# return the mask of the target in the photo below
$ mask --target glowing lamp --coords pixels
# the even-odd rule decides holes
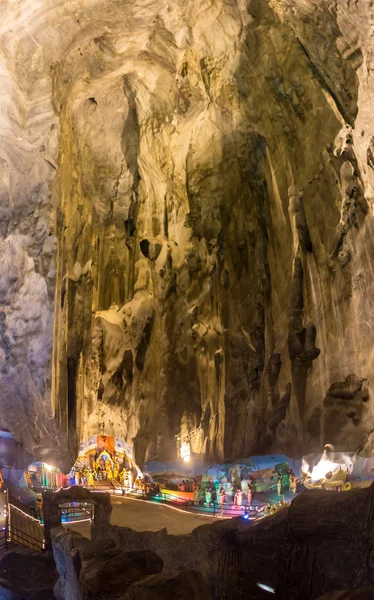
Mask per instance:
[[[257,583],[257,587],[258,587],[263,590],[269,592],[273,594],[275,594],[275,589],[272,587],[266,584],[262,583]]]
[[[191,457],[190,444],[187,442],[183,442],[181,443],[180,452],[181,458],[182,458],[184,462],[189,462]]]

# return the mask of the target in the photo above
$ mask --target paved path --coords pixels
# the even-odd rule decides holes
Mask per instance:
[[[214,522],[214,515],[208,515],[195,514],[177,509],[154,501],[139,500],[127,497],[111,496],[112,510],[111,523],[118,526],[130,528],[137,531],[158,531],[166,527],[169,534],[174,535],[187,534],[197,527],[201,525]],[[269,493],[256,495],[255,500],[253,504],[258,505],[269,502],[278,504],[280,498],[275,491]],[[73,523],[64,525],[64,526],[81,533],[89,538],[89,523]],[[285,496],[285,500],[289,501],[295,496],[288,492]],[[240,516],[243,512],[238,512],[237,515],[231,511],[230,516]]]
[[[214,522],[214,518],[210,516],[196,515],[154,502],[111,496],[112,505],[111,524],[123,527],[128,527],[137,531],[158,531],[166,527],[169,534],[174,535],[187,534],[197,527],[204,524]],[[90,537],[90,525],[87,521],[82,523],[66,523],[62,525],[67,529],[79,532],[86,537]]]
[[[112,509],[111,524],[131,528],[137,531],[158,531],[163,528],[167,529],[168,533],[172,535],[187,534],[197,527],[204,524],[215,522],[211,516],[196,515],[154,502],[124,498],[112,497]]]

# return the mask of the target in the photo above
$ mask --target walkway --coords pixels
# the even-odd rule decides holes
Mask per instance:
[[[111,524],[124,527],[128,527],[137,531],[158,531],[163,528],[167,529],[168,533],[174,535],[187,534],[197,527],[201,525],[214,522],[211,516],[195,515],[169,506],[147,501],[113,496],[112,499],[112,509]]]
[[[214,509],[205,507],[191,507],[185,512],[183,502],[179,508],[162,503],[156,497],[152,500],[137,499],[129,496],[123,496],[112,495],[111,500],[112,507],[111,524],[130,528],[137,531],[158,531],[166,527],[169,534],[174,535],[187,534],[200,525],[214,522],[214,518],[221,518],[217,513],[214,517]],[[278,505],[280,498],[274,490],[265,494],[256,494],[251,506],[263,506],[268,503]],[[66,523],[65,527],[79,532],[88,537],[90,529],[89,523]],[[232,506],[224,505],[224,517],[229,518],[244,515],[245,507],[240,511],[235,511]],[[295,495],[287,492],[284,497],[285,501],[291,501]],[[220,510],[216,506],[216,512]]]
[[[127,527],[137,531],[158,531],[166,527],[169,534],[174,535],[188,534],[197,527],[215,521],[211,516],[195,515],[166,505],[162,505],[151,501],[139,500],[133,498],[112,496],[111,500],[112,506],[111,524],[122,527]],[[90,538],[90,522],[63,523],[64,528],[80,533],[85,537]]]

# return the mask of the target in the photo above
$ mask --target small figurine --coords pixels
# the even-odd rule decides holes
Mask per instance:
[[[251,486],[248,486],[247,495],[247,502],[249,508],[251,506],[252,498],[252,491]]]
[[[278,475],[277,486],[277,490],[278,496],[281,496],[282,486],[282,478],[280,474]]]
[[[297,480],[296,476],[293,471],[291,471],[290,478],[291,486],[291,490],[293,494],[296,494],[297,492]]]

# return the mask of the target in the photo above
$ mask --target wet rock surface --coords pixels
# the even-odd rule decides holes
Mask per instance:
[[[275,451],[298,455],[320,449],[326,441],[344,450],[372,451],[373,403],[369,392],[361,404],[355,396],[353,409],[329,391],[352,374],[370,383],[373,360],[372,303],[367,300],[374,294],[373,247],[374,153],[372,111],[373,82],[372,3],[337,0],[190,1],[96,1],[17,0],[1,5],[1,39],[0,246],[0,420],[33,457],[69,469],[80,440],[101,432],[134,442],[137,461],[173,459],[177,452],[176,435],[190,435],[191,451],[218,460]],[[324,426],[336,418],[336,428]]]

